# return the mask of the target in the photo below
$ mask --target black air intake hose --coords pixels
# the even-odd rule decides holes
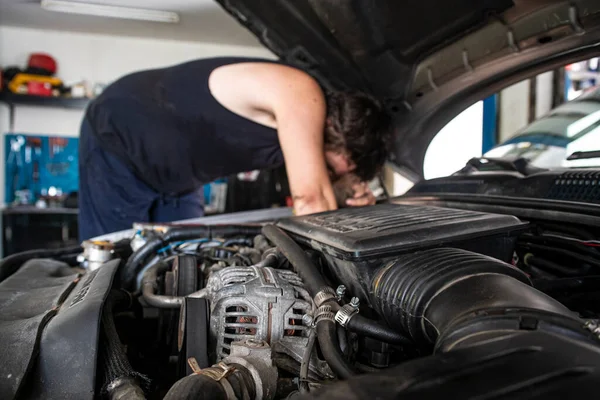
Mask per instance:
[[[174,228],[168,231],[163,235],[149,239],[147,243],[131,255],[120,274],[120,278],[121,286],[126,289],[133,290],[136,279],[142,269],[151,256],[155,255],[158,250],[172,242],[202,238],[226,237],[236,235],[258,235],[261,231],[261,225],[204,225],[200,226]]]
[[[508,264],[486,256],[459,249],[439,248],[401,256],[378,271],[371,283],[372,303],[375,309],[389,325],[420,343],[435,343],[439,336],[459,325],[464,328],[465,322],[475,321],[483,316],[495,315],[502,316],[513,313],[514,319],[527,314],[573,321],[575,317],[566,307],[530,286],[530,281],[524,273]],[[485,336],[484,332],[478,331],[478,335]]]

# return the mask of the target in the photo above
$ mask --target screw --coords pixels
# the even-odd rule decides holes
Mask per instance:
[[[336,293],[338,300],[342,300],[340,299],[343,298],[346,292],[346,287],[343,285],[337,286]]]
[[[357,297],[352,297],[350,304],[353,308],[358,309],[360,304],[360,299]]]
[[[309,327],[313,325],[314,319],[312,315],[308,314],[304,314],[302,318],[303,323],[305,326],[309,326]]]

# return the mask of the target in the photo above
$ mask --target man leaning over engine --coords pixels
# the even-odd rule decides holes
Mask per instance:
[[[238,58],[213,58],[194,61],[168,68],[144,71],[125,76],[111,85],[89,106],[81,127],[80,150],[80,240],[132,227],[133,222],[165,222],[203,216],[202,186],[215,179],[239,172],[274,167],[285,163],[296,214],[305,214],[337,209],[332,182],[352,173],[361,182],[354,185],[354,197],[347,200],[347,205],[360,206],[374,203],[374,197],[364,182],[373,178],[385,162],[392,133],[390,118],[378,102],[364,94],[325,93],[313,78],[301,70],[270,61]]]

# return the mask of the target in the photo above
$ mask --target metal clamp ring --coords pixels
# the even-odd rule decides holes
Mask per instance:
[[[337,299],[337,296],[335,291],[330,287],[326,287],[317,293],[314,297],[314,302],[316,306],[316,307],[320,307],[323,303],[332,299]]]
[[[201,375],[205,375],[218,382],[235,371],[235,367],[228,365],[223,362],[220,362],[208,368],[200,369],[199,365],[194,357],[188,358],[188,363],[195,374]]]
[[[335,315],[332,311],[332,310],[331,306],[326,305],[318,308],[315,314],[314,323],[315,325],[322,320],[329,320],[333,322],[335,321]]]
[[[335,315],[335,321],[336,321],[343,327],[345,327],[353,316],[358,313],[358,309],[354,308],[351,304],[347,304],[338,310],[338,311]]]

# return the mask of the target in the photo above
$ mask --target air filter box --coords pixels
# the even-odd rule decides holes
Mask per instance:
[[[527,229],[527,224],[512,216],[436,207],[392,204],[383,204],[367,208],[349,208],[314,215],[295,217],[280,221],[278,225],[289,233],[299,242],[324,254],[333,275],[355,294],[366,300],[368,288],[375,271],[398,255],[438,247],[450,247],[468,250],[508,262],[511,260],[517,235]]]

